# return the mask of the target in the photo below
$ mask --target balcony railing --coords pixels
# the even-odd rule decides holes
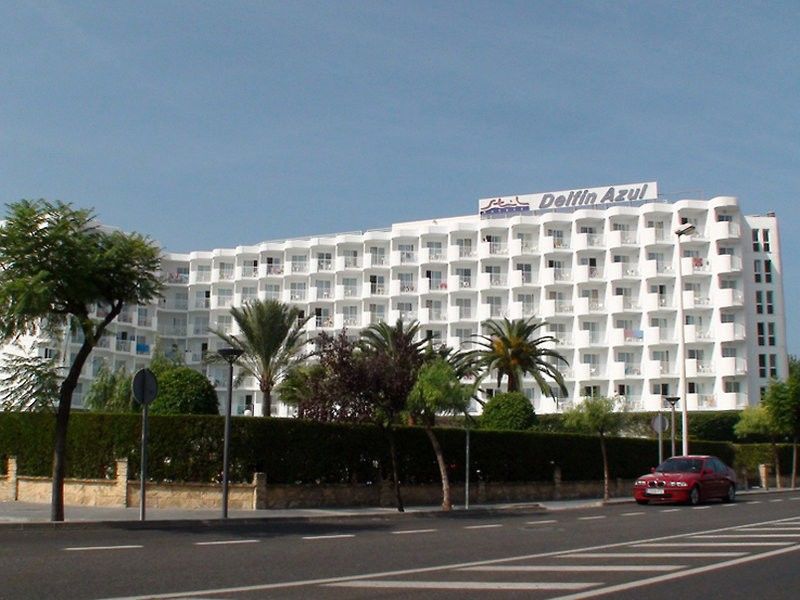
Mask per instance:
[[[183,284],[188,283],[189,279],[188,275],[184,273],[167,273],[167,282],[170,283]]]
[[[209,282],[211,279],[211,271],[203,271],[199,270],[195,272],[195,282]]]
[[[267,275],[283,275],[283,265],[269,264],[266,267],[266,271]]]

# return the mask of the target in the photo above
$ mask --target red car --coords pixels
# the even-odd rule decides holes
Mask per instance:
[[[718,498],[726,502],[734,502],[736,495],[736,476],[734,471],[719,459],[713,456],[701,455],[671,457],[652,470],[651,474],[640,477],[634,484],[634,497],[637,503],[644,504],[653,501],[663,502],[664,501],[688,503],[694,505],[712,498]]]

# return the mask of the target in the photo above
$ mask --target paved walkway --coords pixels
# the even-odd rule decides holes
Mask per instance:
[[[394,508],[361,507],[355,508],[303,509],[243,510],[229,510],[229,520],[295,519],[303,520],[330,517],[387,517],[400,515]],[[471,505],[470,512],[476,513],[525,511],[540,512],[585,508],[604,505],[602,499],[580,499],[571,500],[497,504]],[[140,517],[138,508],[95,507],[88,506],[65,506],[65,521],[69,523],[138,522]],[[50,523],[50,505],[24,502],[0,502],[0,527],[34,523]],[[169,509],[148,508],[146,512],[147,521],[158,522],[172,522],[201,523],[221,520],[220,509],[208,510]],[[442,514],[436,506],[406,506],[406,513],[419,514]],[[762,493],[766,490],[753,489],[748,491],[739,491],[739,496]],[[622,503],[633,502],[632,497],[611,499],[609,503]],[[464,514],[465,510],[463,506],[455,506],[454,511]],[[788,489],[779,490],[771,489],[770,492],[797,491]]]

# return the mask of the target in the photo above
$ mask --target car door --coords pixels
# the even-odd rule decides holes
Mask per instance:
[[[704,499],[718,497],[720,496],[720,476],[715,467],[713,459],[707,458],[702,465],[701,474],[701,484],[702,494]]]

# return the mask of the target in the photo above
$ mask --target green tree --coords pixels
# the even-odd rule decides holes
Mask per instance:
[[[530,401],[520,392],[509,392],[494,395],[485,405],[479,422],[482,429],[499,430],[528,430],[536,424],[536,416]]]
[[[163,414],[219,414],[219,408],[218,399],[214,387],[204,375],[188,367],[178,365],[161,368],[157,374],[158,392],[156,398],[150,406],[150,414]]]
[[[65,327],[75,328],[82,333],[83,340],[60,384],[54,438],[51,518],[55,521],[63,521],[63,486],[65,474],[67,432],[73,394],[81,371],[91,352],[108,326],[120,313],[123,306],[147,303],[158,295],[162,284],[156,274],[160,264],[160,252],[154,244],[140,235],[103,230],[94,221],[92,212],[59,202],[21,200],[8,206],[7,219],[0,228],[0,339],[9,341],[23,334],[37,334],[41,331],[54,335],[62,334]],[[91,318],[92,309],[99,304],[108,309],[104,317],[96,319]]]
[[[604,484],[604,501],[609,500],[609,482],[610,478],[609,465],[605,440],[606,436],[615,436],[625,427],[626,416],[623,410],[617,410],[622,408],[617,399],[604,397],[588,397],[575,407],[565,412],[564,424],[567,428],[599,436],[603,464]]]
[[[774,381],[770,383],[762,402],[774,423],[781,432],[792,439],[793,452],[791,483],[792,488],[796,487],[798,454],[798,439],[800,435],[800,380],[791,374],[785,381]]]
[[[238,376],[251,375],[257,380],[263,397],[262,413],[265,417],[271,415],[272,391],[275,386],[296,362],[305,342],[302,330],[309,317],[301,317],[301,309],[273,300],[259,300],[250,301],[242,307],[232,307],[230,312],[241,334],[236,336],[217,330],[210,330],[232,347],[241,350],[242,354],[235,363],[243,371]],[[216,360],[216,356],[210,355],[208,360]]]
[[[439,357],[427,362],[420,368],[416,382],[409,395],[407,409],[413,420],[424,428],[437,460],[442,484],[442,510],[447,511],[452,510],[452,504],[449,479],[442,449],[433,429],[437,414],[457,414],[466,412],[470,398],[470,389],[461,383],[454,369],[445,359]]]
[[[373,421],[384,430],[389,446],[397,507],[400,512],[404,511],[400,485],[394,429],[400,416],[405,412],[408,397],[416,381],[418,371],[423,362],[426,340],[416,340],[420,325],[416,320],[406,324],[399,318],[395,325],[391,326],[384,322],[375,323],[362,331],[360,345],[364,355],[366,379],[362,383],[372,408]]]
[[[59,386],[61,380],[60,373],[56,358],[47,358],[35,355],[4,352],[0,362],[0,411],[52,411],[57,403]]]
[[[487,333],[482,335],[476,334],[478,349],[473,351],[479,362],[487,373],[497,372],[497,387],[499,388],[504,377],[508,380],[507,390],[511,392],[520,391],[522,378],[527,374],[532,376],[543,394],[551,395],[550,381],[554,381],[565,395],[566,389],[562,375],[556,365],[561,362],[568,366],[568,361],[558,352],[550,348],[546,348],[545,344],[558,342],[556,338],[550,335],[540,335],[540,330],[545,323],[536,323],[533,317],[511,321],[507,319],[487,321],[484,325]]]
[[[122,367],[112,372],[108,365],[103,362],[84,398],[84,404],[88,410],[103,412],[121,412],[126,413],[135,412],[131,388],[132,376]]]
[[[748,407],[741,411],[739,420],[734,427],[734,432],[737,437],[744,440],[754,437],[769,439],[772,452],[776,476],[776,487],[781,488],[781,477],[780,456],[777,444],[778,439],[785,434],[785,430],[774,420],[771,412],[766,407],[763,403],[756,406]]]

